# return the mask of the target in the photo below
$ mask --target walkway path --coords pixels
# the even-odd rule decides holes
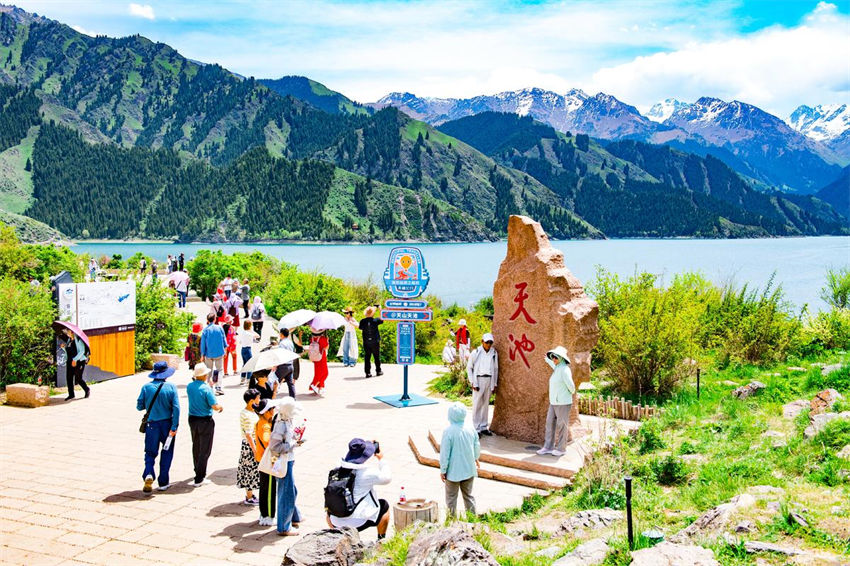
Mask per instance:
[[[171,472],[173,486],[167,493],[142,494],[143,435],[137,433],[141,414],[134,409],[139,389],[148,380],[145,373],[93,385],[91,398],[64,403],[64,392],[54,397],[48,407],[31,410],[0,405],[0,563],[36,565],[63,564],[143,565],[162,564],[278,564],[293,537],[277,537],[274,528],[257,526],[258,508],[241,505],[245,493],[234,486],[240,443],[238,414],[242,406],[242,390],[235,376],[224,381],[223,413],[216,415],[216,435],[210,466],[212,484],[192,489],[192,465],[185,387],[192,377],[184,366],[170,379],[180,389],[181,425],[176,438],[176,452]],[[374,400],[372,396],[402,391],[401,366],[387,365],[384,376],[365,380],[361,369],[332,364],[324,399],[305,393],[313,374],[310,362],[302,362],[302,374],[297,386],[308,424],[305,444],[297,453],[295,475],[301,508],[306,518],[301,530],[307,532],[324,528],[322,489],[330,469],[336,466],[353,436],[379,440],[395,477],[391,485],[378,488],[381,496],[393,501],[403,485],[409,498],[422,497],[444,502],[438,470],[417,465],[407,445],[408,434],[425,439],[428,430],[439,431],[445,426],[446,403],[398,410]],[[475,490],[479,511],[517,507],[532,489],[477,479]],[[412,366],[410,373],[411,391],[422,394],[441,368],[432,366]],[[199,316],[207,312],[203,303],[190,303],[189,308]],[[364,538],[374,539],[374,528]],[[263,335],[272,332],[269,322]]]

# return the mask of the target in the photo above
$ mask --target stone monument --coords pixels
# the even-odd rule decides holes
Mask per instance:
[[[540,224],[525,216],[511,216],[509,220],[507,255],[501,265],[493,294],[494,307],[493,332],[499,357],[499,381],[491,429],[498,434],[508,438],[541,444],[544,438],[546,415],[548,408],[548,381],[552,371],[545,361],[545,353],[559,344],[566,347],[571,361],[572,376],[577,387],[590,379],[591,351],[598,341],[598,304],[586,295],[580,281],[565,267],[563,253],[553,248]],[[573,402],[570,420],[571,426],[579,423],[577,402]]]

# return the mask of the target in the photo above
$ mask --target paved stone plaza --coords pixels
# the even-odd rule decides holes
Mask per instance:
[[[257,526],[258,509],[240,504],[245,493],[234,486],[240,443],[238,414],[243,405],[237,376],[225,380],[224,411],[216,416],[215,442],[209,468],[212,484],[191,488],[192,466],[185,388],[191,377],[185,364],[171,379],[181,395],[181,425],[176,438],[176,452],[171,472],[173,487],[166,492],[142,493],[143,436],[137,431],[141,413],[134,409],[139,389],[148,379],[145,373],[93,385],[91,398],[64,403],[65,391],[58,392],[47,407],[32,409],[0,406],[0,562],[14,564],[214,564],[218,562],[277,565],[293,537],[277,537],[274,528]],[[407,444],[408,434],[424,441],[430,429],[438,435],[446,423],[447,403],[397,410],[373,399],[375,395],[402,392],[402,367],[387,364],[384,376],[364,379],[361,368],[345,368],[333,362],[324,399],[305,393],[312,376],[312,363],[303,362],[298,397],[307,420],[306,442],[296,455],[295,476],[299,492],[298,502],[306,518],[300,530],[307,532],[325,527],[322,495],[328,471],[336,465],[353,436],[379,440],[394,477],[392,484],[378,488],[381,496],[393,502],[403,485],[409,498],[422,497],[444,502],[438,471],[418,464]],[[518,506],[531,489],[478,479],[475,490],[480,511]],[[410,373],[411,392],[426,394],[427,383],[442,369],[435,366],[412,366]],[[364,537],[374,540],[374,529]],[[202,310],[196,302],[191,310]]]

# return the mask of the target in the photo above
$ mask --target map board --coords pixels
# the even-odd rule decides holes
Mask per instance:
[[[136,291],[135,283],[131,281],[118,281],[71,284],[59,284],[59,319],[79,326],[83,331],[106,329],[115,331],[130,330],[135,323]]]

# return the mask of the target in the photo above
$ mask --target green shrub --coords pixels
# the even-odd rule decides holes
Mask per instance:
[[[842,309],[846,309],[850,308],[850,267],[845,267],[838,269],[828,269],[826,276],[826,285],[822,288],[820,297],[828,304],[835,308]]]
[[[681,459],[672,455],[668,455],[660,459],[653,459],[649,465],[658,483],[667,486],[682,484],[688,479],[688,472],[687,467]]]
[[[43,287],[35,290],[27,283],[5,277],[0,280],[0,385],[5,386],[12,383],[37,383],[41,380],[48,381],[53,375],[52,355],[53,333],[51,326],[54,319],[55,311],[48,290]]]
[[[620,392],[639,396],[650,395],[669,396],[689,369],[683,364],[685,358],[693,354],[698,321],[702,310],[700,297],[706,285],[699,276],[678,276],[668,288],[656,288],[657,277],[644,272],[626,280],[599,268],[596,279],[589,289],[599,304],[600,312],[599,322],[600,336],[597,351]]]
[[[150,354],[158,352],[176,354],[181,353],[182,339],[187,335],[194,317],[191,313],[176,311],[175,306],[175,296],[174,291],[158,285],[144,285],[138,281],[136,289],[136,319],[135,332],[136,372],[150,365]]]
[[[641,427],[637,431],[638,450],[640,454],[647,454],[663,448],[666,446],[662,436],[662,428],[660,422],[656,419],[651,419],[642,423]]]
[[[252,295],[259,295],[274,275],[280,272],[281,266],[278,260],[257,251],[249,254],[237,252],[226,256],[222,251],[200,250],[194,258],[186,264],[186,268],[190,275],[190,286],[197,294],[205,299],[215,292],[220,282],[229,275],[240,280],[247,278],[252,290]],[[130,267],[138,268],[138,260],[135,266]]]
[[[827,349],[850,349],[850,309],[844,308],[833,308],[828,311],[822,311],[806,320],[800,352],[804,355],[811,355]]]
[[[812,441],[834,450],[839,450],[850,443],[850,419],[835,419],[825,424],[824,428]]]
[[[43,284],[47,283],[50,277],[64,270],[68,271],[76,282],[83,279],[84,267],[88,261],[88,256],[77,256],[69,248],[50,244],[44,245],[22,245],[19,240],[13,227],[0,223],[0,272],[3,276],[22,281],[38,280]]]

